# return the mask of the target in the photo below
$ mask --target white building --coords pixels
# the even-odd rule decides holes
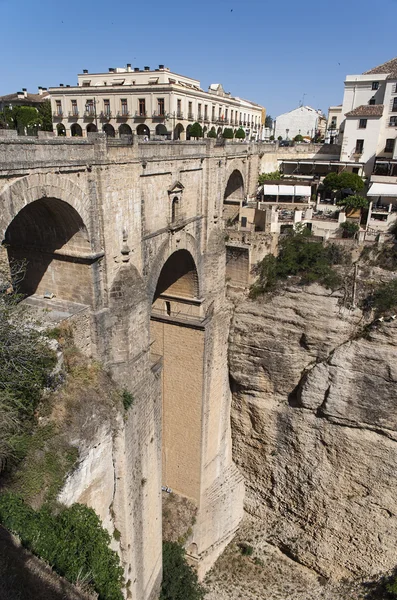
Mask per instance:
[[[301,106],[286,113],[280,115],[275,119],[274,126],[274,135],[276,139],[280,136],[284,139],[292,140],[297,134],[311,139],[315,137],[318,132],[324,132],[325,128],[326,120],[322,112],[319,110],[314,109],[309,106]]]
[[[189,139],[189,130],[194,121],[201,123],[205,136],[212,128],[219,136],[226,127],[236,130],[240,127],[244,129],[248,139],[258,139],[265,116],[263,107],[225,92],[221,84],[212,84],[207,91],[201,90],[200,81],[174,73],[163,65],[153,71],[148,67],[132,69],[129,63],[125,68],[110,68],[108,73],[90,73],[86,70],[79,74],[77,86],[61,86],[50,89],[54,126],[59,135],[82,136],[89,132],[104,131],[110,136],[129,134],[133,133],[145,137],[162,136],[177,140]]]
[[[368,176],[378,167],[377,163],[385,164],[389,161],[389,171],[394,172],[397,167],[393,162],[397,163],[397,149],[396,145],[397,131],[397,58],[396,58],[360,75],[350,75],[346,77],[342,112],[345,119],[342,125],[343,137],[341,155],[341,159],[359,157],[361,162],[365,162],[365,171]]]
[[[328,112],[327,125],[325,137],[325,143],[334,144],[339,144],[341,139],[340,130],[341,124],[344,119],[344,115],[342,113],[342,105],[328,107]]]

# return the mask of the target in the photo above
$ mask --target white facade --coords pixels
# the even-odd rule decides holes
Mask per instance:
[[[200,81],[174,73],[161,64],[158,69],[152,70],[148,67],[132,69],[130,64],[125,68],[109,69],[109,73],[95,73],[91,74],[86,71],[78,75],[78,86],[50,88],[54,129],[67,135],[86,135],[87,132],[104,131],[111,136],[133,133],[147,137],[164,136],[173,139],[189,139],[189,127],[196,121],[201,124],[206,134],[212,127],[219,136],[226,127],[236,130],[242,126],[248,139],[259,139],[260,133],[265,114],[263,107],[225,92],[221,84],[212,84],[207,92],[201,89]]]
[[[301,106],[291,111],[278,116],[275,120],[274,125],[274,134],[276,139],[280,136],[284,139],[292,140],[297,134],[311,139],[315,137],[318,131],[323,131],[325,127],[325,118],[321,111],[312,108],[308,106]]]
[[[325,143],[334,144],[339,144],[341,139],[340,130],[341,125],[344,118],[342,111],[342,105],[328,107],[328,112],[327,125],[325,139]]]
[[[341,160],[350,160],[355,159],[365,163],[365,175],[371,175],[383,158],[385,163],[389,161],[390,173],[395,172],[391,161],[397,159],[397,58],[360,75],[350,75],[346,77],[342,111],[343,118],[342,129],[343,137],[341,155]]]

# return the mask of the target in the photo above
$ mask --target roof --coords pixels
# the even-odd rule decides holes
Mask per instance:
[[[388,74],[390,78],[397,78],[397,57],[396,57],[374,68],[363,73],[364,74]]]
[[[377,105],[361,105],[357,107],[351,111],[345,114],[346,117],[381,117],[384,109],[384,105],[379,104]]]
[[[17,92],[8,95],[0,96],[0,102],[4,102],[21,101],[25,100],[26,101],[36,103],[40,103],[44,101],[49,99],[50,95],[48,92],[44,92],[40,95],[41,94],[35,94],[27,93],[27,95],[23,97],[19,96]]]

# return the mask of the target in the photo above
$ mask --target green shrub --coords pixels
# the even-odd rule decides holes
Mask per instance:
[[[8,529],[19,536],[23,545],[52,566],[55,571],[74,583],[82,579],[87,580],[99,596],[99,600],[122,600],[123,572],[118,555],[109,547],[111,539],[94,510],[81,504],[75,504],[62,510],[55,516],[46,505],[37,512],[24,503],[20,497],[12,493],[0,494],[0,522]]]
[[[190,129],[190,136],[196,138],[200,138],[203,136],[203,132],[202,127],[198,122],[194,122],[196,123],[193,123]]]
[[[225,128],[222,134],[222,137],[225,139],[233,139],[234,137],[233,129],[231,128]]]
[[[298,276],[302,285],[317,282],[332,290],[340,286],[340,278],[331,266],[340,260],[340,256],[335,251],[334,245],[325,246],[320,242],[311,242],[311,233],[305,228],[300,231],[293,231],[287,234],[280,243],[278,256],[268,255],[258,263],[255,272],[258,277],[255,283],[251,286],[250,297],[254,298],[261,294],[274,290],[279,281],[291,276]]]
[[[253,553],[254,549],[252,546],[245,542],[242,542],[238,544],[238,546],[240,550],[242,555],[247,556],[251,556]]]
[[[208,138],[217,138],[217,135],[214,127],[212,127],[209,131],[207,135]]]
[[[397,312],[397,278],[385,283],[381,284],[364,299],[364,309],[368,310],[373,309],[378,316],[382,315],[391,311]]]
[[[354,235],[358,232],[360,228],[359,224],[351,221],[346,221],[342,223],[341,224],[341,228],[345,237],[350,238],[354,237]]]
[[[263,173],[259,175],[258,180],[258,184],[261,185],[266,181],[273,180],[277,180],[281,179],[281,174],[279,170],[276,171],[267,173]]]
[[[327,190],[332,191],[338,191],[349,188],[356,192],[362,190],[364,187],[364,182],[362,178],[357,174],[348,172],[344,172],[339,174],[335,173],[331,173],[326,176],[323,181],[323,185]]]
[[[337,203],[338,205],[343,206],[348,209],[353,209],[366,208],[368,205],[368,200],[365,198],[361,196],[355,195],[350,195],[343,199],[340,199]]]
[[[133,405],[134,401],[134,396],[126,389],[125,388],[122,392],[122,399],[123,405],[125,410],[127,410]]]
[[[244,130],[241,126],[236,132],[235,134],[235,138],[238,139],[245,139],[246,135]]]
[[[175,542],[163,542],[163,578],[160,596],[160,600],[201,600],[204,596],[205,592],[203,587],[198,583],[197,574],[188,564],[185,557],[185,551],[182,546]]]
[[[294,139],[295,142],[303,142],[303,136],[299,134],[295,136]]]

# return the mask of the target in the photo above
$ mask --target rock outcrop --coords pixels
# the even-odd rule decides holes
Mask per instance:
[[[232,418],[234,459],[246,477],[246,510],[256,518],[266,540],[275,545],[290,557],[324,575],[334,578],[368,576],[390,569],[397,564],[397,482],[394,476],[397,462],[397,324],[394,320],[377,324],[367,330],[360,310],[342,308],[336,296],[317,286],[306,288],[290,288],[276,296],[237,303],[231,329],[229,359],[233,397]]]

